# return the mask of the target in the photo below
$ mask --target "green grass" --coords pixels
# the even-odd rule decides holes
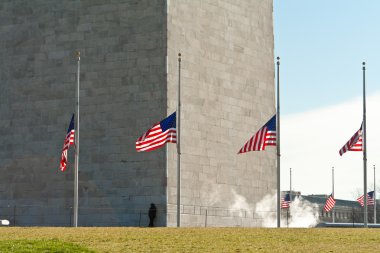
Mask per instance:
[[[80,253],[95,252],[94,250],[90,250],[82,246],[60,241],[55,239],[53,240],[27,240],[24,239],[20,240],[6,240],[0,241],[0,253],[16,253],[21,252],[26,253],[33,252],[48,253],[52,252],[61,253]]]
[[[39,228],[1,227],[0,232],[0,252],[92,252],[91,250],[98,252],[229,252],[353,252],[380,252],[380,229],[324,228],[297,229],[233,228],[105,228],[100,227],[94,228],[61,228],[53,227]]]

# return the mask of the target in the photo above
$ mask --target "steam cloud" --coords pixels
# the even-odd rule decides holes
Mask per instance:
[[[234,217],[238,217],[253,218],[261,221],[261,227],[277,227],[276,197],[276,193],[266,195],[262,200],[257,203],[255,208],[252,207],[244,196],[240,195],[234,190],[228,192],[227,190],[225,194],[232,194],[231,199],[233,202],[227,207],[232,213]],[[287,210],[282,210],[281,223],[281,227],[305,228],[314,227],[319,223],[318,205],[309,202],[301,197],[293,197],[293,200],[290,204],[290,208]],[[220,199],[220,193],[221,189],[218,188],[210,194],[209,202],[208,204],[214,203],[219,203]]]
[[[286,214],[281,216],[281,227],[305,227],[307,228],[316,226],[319,220],[318,209],[318,205],[305,200],[300,197],[296,197],[290,204],[288,219],[286,218]],[[257,203],[255,211],[255,216],[263,220],[262,227],[277,227],[276,204],[276,194],[272,195],[266,195],[261,201]]]
[[[234,196],[234,203],[228,208],[233,209],[249,210],[252,210],[251,206],[248,203],[245,197],[236,193],[236,191],[232,190],[232,192]]]

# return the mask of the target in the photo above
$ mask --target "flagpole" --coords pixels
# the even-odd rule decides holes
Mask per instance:
[[[374,224],[376,224],[376,176],[375,169],[375,165],[373,165],[374,173],[374,191],[373,195],[374,201]]]
[[[367,134],[366,129],[366,102],[365,81],[365,70],[366,70],[365,66],[365,62],[363,62],[363,68],[362,66],[363,74],[363,134],[362,132],[363,138],[363,166],[364,186],[364,214],[364,227],[368,227],[368,217],[367,198],[367,160],[366,139]]]
[[[292,199],[292,169],[290,167],[290,181],[289,196],[289,200],[291,203]],[[289,217],[289,208],[287,208],[287,227],[289,227],[289,221],[288,223]]]
[[[292,170],[290,167],[290,188],[289,193],[290,201],[292,201]]]
[[[334,187],[334,167],[332,167],[332,195],[335,200]],[[335,210],[335,206],[334,204],[332,211],[332,217],[333,215],[332,220],[332,222],[335,223],[335,212],[334,208]]]
[[[279,90],[280,92],[279,83],[279,75],[280,57],[277,57],[277,107],[276,114],[277,126],[276,130],[277,138],[277,225],[278,229],[280,227],[280,223],[281,217],[280,218],[281,212],[281,202],[280,204],[281,199],[280,182],[280,95]]]
[[[76,52],[77,62],[77,128],[75,132],[76,140],[75,144],[76,144],[75,160],[74,181],[74,208],[73,213],[74,211],[73,218],[73,226],[76,227],[78,226],[78,180],[79,150],[79,100],[80,96],[79,92],[80,82],[80,52],[78,51]]]
[[[178,56],[178,100],[176,117],[177,137],[177,165],[177,227],[180,227],[180,204],[181,188],[181,184],[180,163],[180,114],[180,108],[181,104],[180,99],[180,91],[181,71],[181,53],[179,53]]]

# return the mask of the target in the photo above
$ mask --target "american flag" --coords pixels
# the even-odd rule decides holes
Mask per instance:
[[[267,146],[276,146],[276,115],[275,115],[261,128],[260,128],[258,132],[248,140],[248,142],[242,147],[238,153],[238,154],[247,152],[252,151],[260,151],[265,150],[266,145]]]
[[[370,205],[374,205],[375,200],[374,197],[374,191],[372,191],[367,193],[367,206]],[[364,195],[361,195],[357,200],[361,206],[364,206]]]
[[[324,211],[328,212],[333,209],[334,205],[335,205],[336,201],[332,195],[331,193],[330,195],[326,201],[324,208]]]
[[[340,156],[342,156],[345,152],[350,151],[362,151],[362,125],[360,128],[350,139],[339,151]]]
[[[289,208],[290,206],[290,202],[291,202],[290,198],[290,194],[288,193],[286,194],[285,195],[281,197],[281,208],[284,209]]]
[[[70,146],[70,145],[74,145],[75,139],[74,119],[74,114],[73,114],[71,119],[69,127],[67,133],[64,143],[62,151],[60,165],[60,169],[61,171],[65,171],[67,166],[67,153]]]
[[[161,147],[168,142],[172,143],[176,143],[176,112],[175,112],[160,122],[154,125],[145,133],[137,139],[136,144],[136,148],[137,152],[147,151],[151,151]]]

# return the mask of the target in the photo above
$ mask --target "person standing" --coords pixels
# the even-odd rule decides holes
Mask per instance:
[[[155,220],[157,210],[155,204],[151,203],[148,214],[149,218],[149,227],[154,227],[154,218]]]

